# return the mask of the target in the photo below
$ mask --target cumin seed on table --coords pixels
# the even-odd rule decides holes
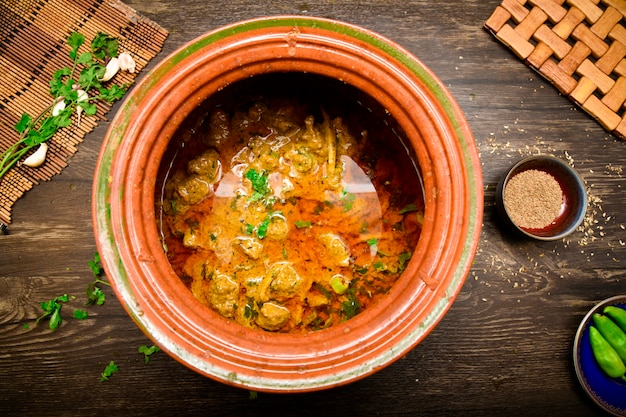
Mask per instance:
[[[515,174],[506,184],[503,197],[505,206],[510,218],[517,226],[528,229],[541,229],[550,225],[559,216],[563,202],[563,192],[557,180],[547,172],[533,169]]]

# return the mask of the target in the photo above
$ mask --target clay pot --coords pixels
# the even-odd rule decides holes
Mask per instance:
[[[161,348],[183,364],[208,377],[246,389],[276,392],[297,392],[317,390],[345,384],[374,373],[398,359],[425,338],[451,306],[467,276],[480,236],[483,204],[481,167],[472,134],[456,102],[435,75],[407,51],[377,34],[352,25],[324,19],[286,16],[251,20],[218,29],[188,43],[158,64],[129,94],[113,120],[102,147],[96,171],[93,195],[93,214],[97,245],[108,277],[119,300],[137,325]],[[422,173],[425,193],[425,223],[420,239],[406,270],[383,301],[342,324],[307,334],[279,334],[249,329],[228,320],[199,303],[172,270],[161,247],[155,219],[155,179],[168,142],[180,124],[198,104],[227,85],[258,74],[288,71],[315,73],[347,82],[370,95],[389,111],[409,137]]]

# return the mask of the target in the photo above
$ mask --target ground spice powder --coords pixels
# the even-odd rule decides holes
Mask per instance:
[[[527,229],[541,229],[547,227],[557,218],[561,211],[563,203],[563,192],[557,180],[547,172],[535,169],[531,169],[519,173],[510,178],[505,186],[503,198],[504,204],[510,218],[517,226]]]

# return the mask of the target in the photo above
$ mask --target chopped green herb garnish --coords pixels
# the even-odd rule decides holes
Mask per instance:
[[[95,304],[100,305],[104,304],[106,299],[106,295],[98,285],[106,285],[110,286],[109,282],[99,279],[104,272],[99,254],[96,252],[93,260],[89,261],[89,266],[92,271],[94,276],[94,280],[88,285],[86,292],[87,297],[87,301],[84,305],[90,305]]]
[[[351,288],[346,291],[345,295],[346,295],[347,299],[341,303],[342,313],[345,321],[355,316],[360,312],[361,304],[358,299],[356,295],[356,291],[352,288]]]
[[[355,194],[344,191],[341,200],[343,204],[343,207],[344,211],[348,211],[352,209],[353,207],[354,201],[356,200],[356,196]]]
[[[328,290],[318,283],[316,281],[314,284],[317,290],[321,293],[329,300],[331,300],[333,296],[332,295]]]
[[[100,382],[108,381],[111,376],[115,373],[119,371],[119,369],[117,365],[116,365],[114,361],[110,361],[110,362],[105,368],[101,375]]]
[[[417,211],[418,209],[418,207],[416,205],[411,203],[412,204],[409,204],[399,211],[399,214],[404,214],[410,212]]]
[[[88,318],[88,312],[84,310],[78,309],[74,311],[73,317],[79,320],[83,320]]]
[[[256,229],[256,233],[259,239],[263,239],[266,237],[268,228],[271,220],[271,216],[269,216],[259,224]]]
[[[245,303],[244,310],[244,317],[251,320],[255,318],[258,314],[258,312],[255,307],[255,303],[254,298],[250,297],[249,296],[246,305]]]
[[[412,253],[408,252],[403,252],[405,253],[400,254],[398,258],[399,268],[400,271],[403,271],[411,258],[412,257]]]
[[[258,201],[262,200],[268,196],[271,192],[269,185],[269,179],[265,172],[259,172],[254,169],[249,169],[244,175],[251,183],[253,189],[253,193],[251,197],[251,201]]]
[[[101,259],[99,255],[100,254],[96,252],[95,254],[94,252],[94,258],[88,262],[88,264],[95,277],[99,277],[102,273],[103,268],[102,267]]]
[[[368,271],[368,268],[365,266],[360,266],[354,265],[353,270],[356,273],[361,275],[365,275]]]
[[[51,330],[55,330],[59,327],[62,322],[61,311],[63,303],[69,302],[69,297],[66,293],[64,295],[56,297],[53,299],[46,301],[40,303],[40,307],[45,313],[37,319],[36,322],[37,323],[44,319],[49,318],[49,327]]]
[[[138,352],[144,354],[144,359],[146,364],[150,363],[151,356],[155,353],[160,351],[160,348],[154,345],[153,345],[149,347],[147,345],[143,345],[138,348]]]
[[[296,228],[300,229],[304,228],[308,228],[312,226],[312,224],[310,221],[306,221],[300,220],[299,221],[295,221],[294,225],[295,223]]]
[[[367,242],[368,246],[376,246],[378,244],[378,240],[380,239],[374,238],[370,238],[372,239],[368,239]]]
[[[378,262],[374,262],[373,265],[376,270],[380,272],[384,271],[387,269],[386,265],[382,262],[380,261],[376,261]]]

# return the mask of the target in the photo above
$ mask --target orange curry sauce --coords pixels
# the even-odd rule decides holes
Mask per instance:
[[[223,316],[247,327],[268,331],[301,332],[323,329],[340,323],[363,311],[387,293],[408,262],[420,236],[424,206],[418,169],[388,115],[347,86],[323,79],[302,80],[295,77],[280,88],[246,86],[217,96],[199,108],[179,129],[164,160],[156,208],[163,245],[173,269],[184,281],[198,300]],[[261,86],[275,85],[275,80],[269,77]],[[326,99],[329,91],[336,95],[333,100]],[[289,91],[299,91],[296,99]],[[237,97],[237,102],[223,97]]]

